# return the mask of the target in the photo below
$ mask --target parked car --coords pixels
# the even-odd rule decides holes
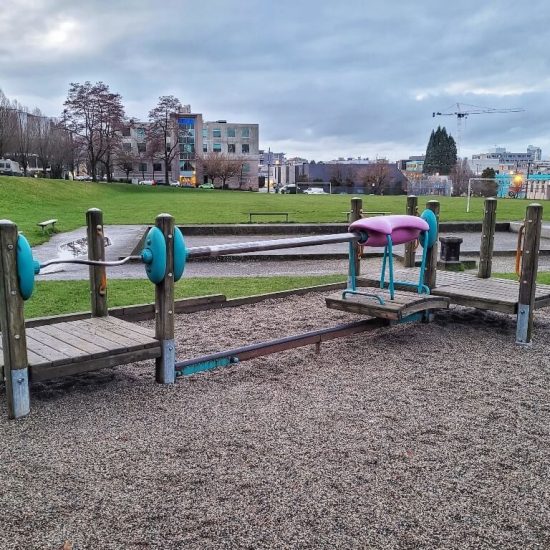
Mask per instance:
[[[175,187],[182,187],[182,184],[179,182],[170,182],[170,186]]]
[[[198,188],[201,189],[215,189],[214,185],[212,183],[208,182],[209,183],[204,183],[199,185]]]
[[[138,185],[144,185],[155,186],[156,184],[155,180],[140,180],[139,182],[138,180]]]
[[[309,188],[305,190],[304,189],[304,194],[328,194],[323,189],[319,188]]]
[[[295,194],[299,191],[298,190],[297,186],[294,184],[287,184],[280,188],[280,193],[285,194]]]

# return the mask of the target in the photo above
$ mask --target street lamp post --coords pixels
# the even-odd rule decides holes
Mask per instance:
[[[267,193],[271,192],[270,191],[270,148],[268,148],[267,167]]]

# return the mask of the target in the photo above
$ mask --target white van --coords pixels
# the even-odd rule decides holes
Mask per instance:
[[[21,176],[22,174],[18,163],[12,160],[8,159],[0,159],[0,175],[17,176]]]

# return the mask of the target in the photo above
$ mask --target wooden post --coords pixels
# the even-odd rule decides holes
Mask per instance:
[[[424,275],[424,284],[432,290],[436,285],[436,274],[438,254],[438,240],[436,236],[436,240],[432,248],[428,251],[425,274]],[[431,200],[426,203],[426,207],[435,213],[437,221],[437,232],[439,235],[439,223],[440,203],[436,200]]]
[[[156,219],[156,225],[163,233],[166,243],[166,270],[164,280],[156,285],[155,298],[156,330],[156,338],[161,342],[161,356],[156,359],[156,382],[170,384],[175,382],[175,352],[174,329],[174,279],[173,275],[174,265],[173,249],[174,219],[170,214],[160,214]]]
[[[486,198],[484,204],[484,215],[482,229],[480,252],[480,258],[478,272],[478,278],[490,278],[492,269],[492,261],[494,242],[494,238],[496,223],[496,218],[497,198]]]
[[[532,337],[532,330],[535,301],[536,281],[537,273],[541,231],[541,227],[543,208],[540,204],[533,203],[528,206],[526,211],[522,263],[519,285],[518,310],[517,315],[516,343],[522,345],[527,345],[531,343]]]
[[[414,242],[410,242],[405,244],[404,263],[404,267],[415,267],[415,251]],[[412,216],[416,215],[417,211],[418,198],[413,195],[409,195],[407,198],[406,214]]]
[[[88,254],[88,259],[105,261],[105,250],[103,224],[103,215],[101,210],[95,208],[91,208],[86,212],[87,228]],[[93,317],[102,317],[108,315],[107,284],[106,270],[105,266],[90,266],[89,270],[91,301],[91,311]]]
[[[17,271],[17,241],[18,235],[17,226],[9,220],[0,220],[0,329],[2,333],[2,341],[4,364],[4,373],[7,401],[8,415],[11,420],[28,414],[30,410],[30,404],[28,374],[28,364],[23,301],[19,291]]]
[[[362,199],[356,197],[351,199],[351,205],[350,224],[362,218]],[[360,265],[361,251],[362,247],[358,243],[354,243],[355,257],[355,272],[356,276],[360,276]]]

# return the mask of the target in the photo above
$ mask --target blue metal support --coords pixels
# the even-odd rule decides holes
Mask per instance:
[[[355,244],[354,242],[349,242],[349,256],[348,275],[347,288],[342,293],[342,299],[345,299],[346,295],[358,295],[370,297],[377,299],[379,303],[383,305],[385,303],[383,298],[375,294],[357,291],[356,262],[357,254]]]

